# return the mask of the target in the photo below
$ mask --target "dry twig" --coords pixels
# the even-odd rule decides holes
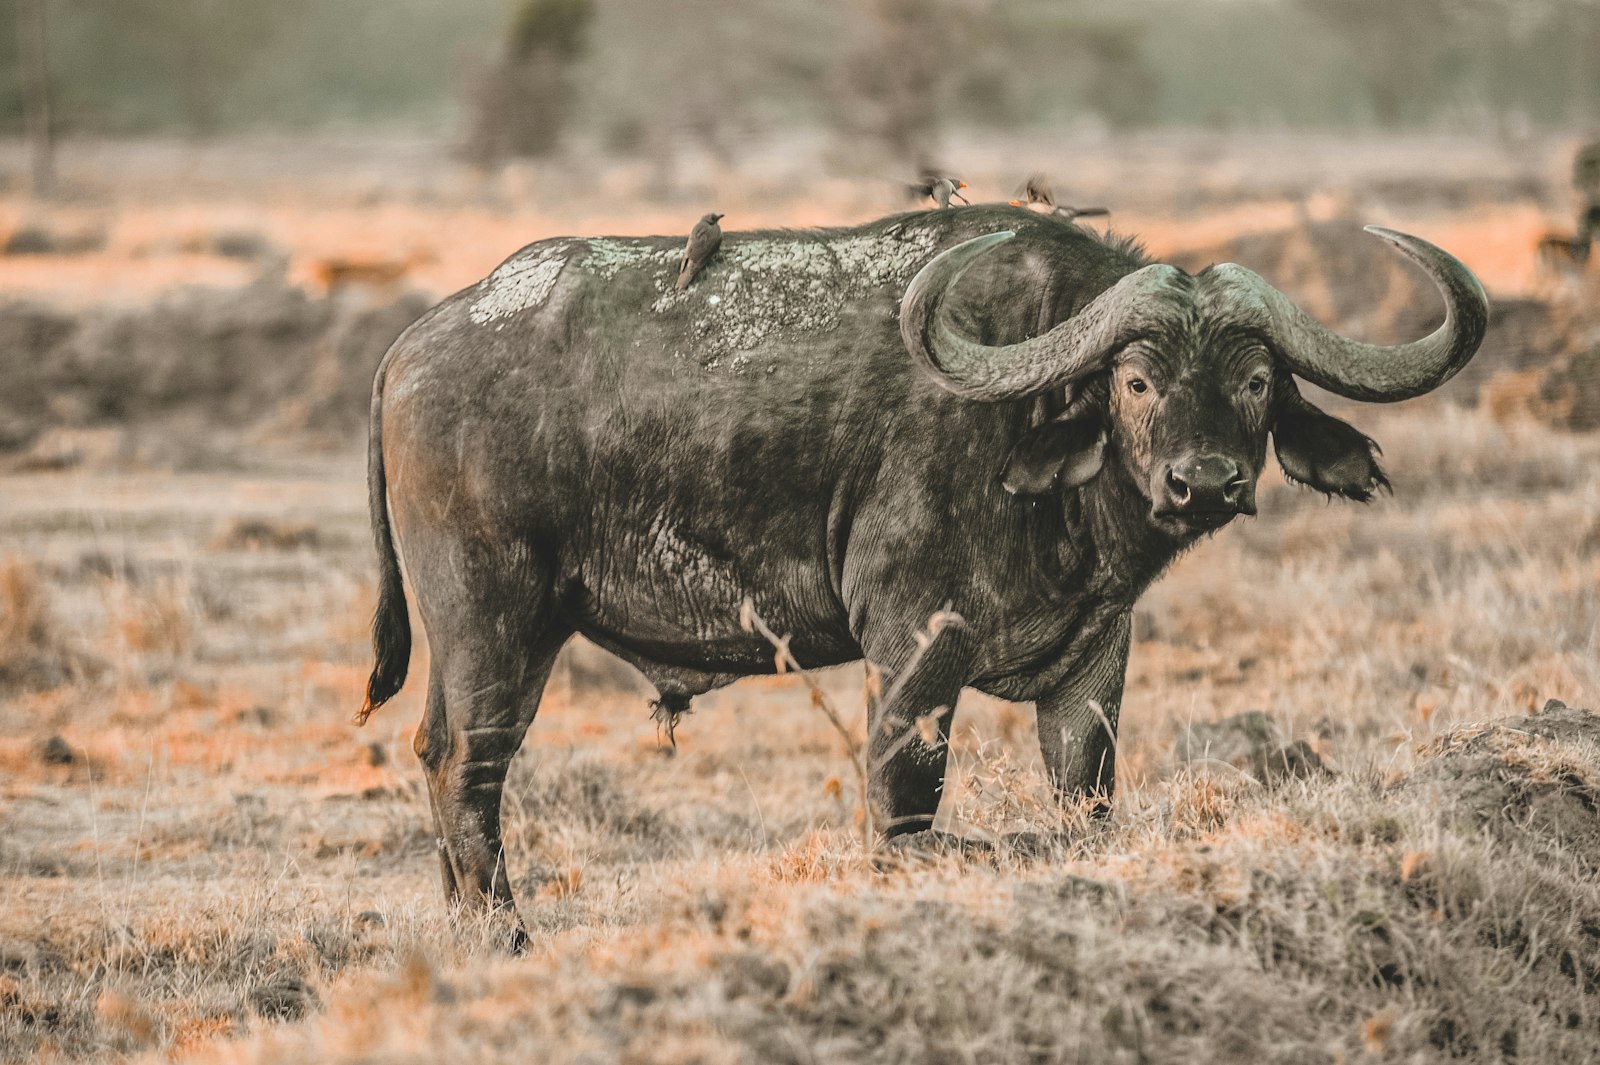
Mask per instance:
[[[866,740],[846,723],[843,715],[794,656],[790,648],[790,636],[777,634],[756,611],[751,600],[747,598],[741,602],[739,621],[745,631],[759,633],[774,647],[776,672],[793,672],[799,675],[808,688],[812,705],[822,713],[843,740],[857,783],[864,850],[872,851],[876,838],[876,820],[868,789],[870,774],[902,749],[914,736],[921,735],[932,745],[927,735],[931,731],[936,740],[938,722],[954,708],[942,707],[910,723],[876,762],[869,766],[866,756]],[[914,635],[915,650],[887,692],[882,694],[881,673],[873,663],[867,662],[866,699],[866,718],[871,721],[873,704],[881,697],[882,705],[890,705],[916,670],[941,631],[947,626],[963,624],[963,619],[947,606],[930,616],[927,627]]]

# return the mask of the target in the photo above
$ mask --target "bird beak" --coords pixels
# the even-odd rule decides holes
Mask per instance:
[[[1021,202],[1017,200],[1008,201],[1010,206],[1022,206]]]
[[[964,181],[958,182],[958,187],[962,189],[968,188],[970,186]]]

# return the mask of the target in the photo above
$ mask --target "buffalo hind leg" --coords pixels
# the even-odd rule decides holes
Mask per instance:
[[[450,901],[470,912],[482,912],[509,923],[508,940],[512,950],[522,950],[527,937],[512,895],[501,836],[501,802],[507,771],[534,718],[543,689],[563,640],[552,634],[520,646],[498,634],[479,640],[453,632],[434,661],[426,714],[414,744],[425,771],[438,832],[445,890]]]
[[[423,719],[415,735],[413,747],[424,768],[428,787],[443,887],[447,901],[453,907],[460,902],[460,892],[444,834],[445,823],[440,812],[435,785],[435,769],[439,767],[435,752],[447,752],[449,744],[441,671],[434,669],[430,674]]]

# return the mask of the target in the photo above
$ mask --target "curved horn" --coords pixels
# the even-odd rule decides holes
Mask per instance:
[[[1368,344],[1346,338],[1321,325],[1251,270],[1230,263],[1214,266],[1207,274],[1216,277],[1232,313],[1258,319],[1257,325],[1275,342],[1278,354],[1291,372],[1338,395],[1369,402],[1390,402],[1415,397],[1435,389],[1459,372],[1477,351],[1487,328],[1489,308],[1484,289],[1469,269],[1452,255],[1422,239],[1375,225],[1364,229],[1393,245],[1425,270],[1446,298],[1445,321],[1426,338],[1395,346]]]
[[[1173,267],[1156,263],[1126,275],[1073,316],[1042,335],[1014,344],[991,346],[975,342],[955,331],[941,307],[948,291],[979,256],[1016,235],[1009,230],[973,238],[946,250],[925,265],[912,281],[901,302],[901,336],[911,356],[945,388],[964,397],[987,402],[1023,398],[1065,384],[1103,367],[1109,354],[1146,330],[1161,309],[1187,297],[1186,276]]]

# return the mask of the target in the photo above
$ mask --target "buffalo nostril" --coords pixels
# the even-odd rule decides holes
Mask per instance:
[[[1237,504],[1244,498],[1250,485],[1249,479],[1241,475],[1228,482],[1224,491],[1224,499],[1231,504]]]
[[[1175,470],[1169,469],[1166,475],[1166,488],[1171,499],[1177,506],[1183,506],[1189,503],[1191,496],[1190,486]]]

